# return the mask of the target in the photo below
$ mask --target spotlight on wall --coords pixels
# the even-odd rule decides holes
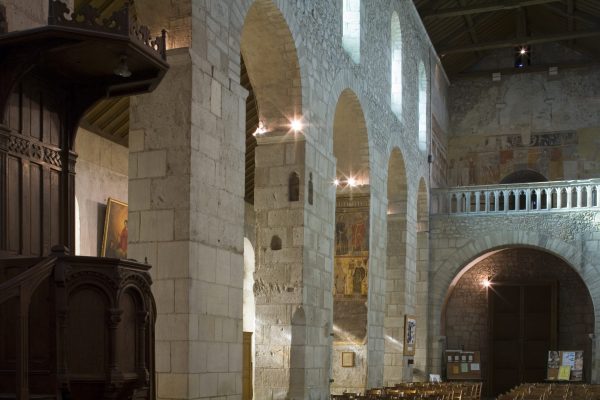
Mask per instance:
[[[515,68],[523,68],[530,65],[531,62],[530,57],[530,50],[529,46],[525,45],[521,46],[517,46],[515,49],[515,60],[514,64]]]
[[[132,74],[128,67],[127,60],[127,56],[125,55],[121,55],[120,57],[120,61],[117,67],[113,70],[114,74],[121,77],[126,78],[130,77]]]
[[[263,122],[264,121],[259,121],[256,131],[253,134],[254,137],[264,135],[267,131],[266,127]]]
[[[302,131],[303,125],[300,119],[293,119],[290,123],[291,130],[297,133],[301,131]]]
[[[490,278],[486,278],[482,280],[482,286],[487,289],[488,288],[490,287],[492,283],[491,282],[489,279]]]
[[[347,179],[347,183],[349,187],[354,187],[358,186],[358,183],[356,179],[352,177],[350,177]]]
[[[340,185],[340,181],[337,177],[336,179],[334,179],[333,183],[336,187]]]

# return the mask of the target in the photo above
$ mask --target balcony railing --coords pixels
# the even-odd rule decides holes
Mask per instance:
[[[434,189],[432,193],[432,214],[477,214],[500,213],[519,213],[557,211],[587,210],[596,208],[600,209],[600,202],[598,196],[600,192],[600,179],[588,179],[590,180],[557,181],[534,183],[508,184],[456,187],[444,189]]]

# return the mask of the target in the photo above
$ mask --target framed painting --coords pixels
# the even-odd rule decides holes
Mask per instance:
[[[355,365],[355,353],[353,352],[342,352],[342,367],[354,367]]]
[[[409,356],[415,356],[416,334],[416,317],[409,315],[405,315],[404,328],[404,347],[403,354]]]
[[[109,198],[107,202],[106,213],[101,252],[100,257],[119,258],[123,259],[127,258],[128,228],[128,204]]]

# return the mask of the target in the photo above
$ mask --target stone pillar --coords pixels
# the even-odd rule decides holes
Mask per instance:
[[[241,394],[242,346],[242,314],[244,187],[244,111],[246,91],[199,59],[187,48],[170,51],[168,56],[171,67],[163,81],[153,93],[132,98],[130,115],[129,256],[152,264],[153,289],[157,306],[156,339],[157,399],[239,398]]]
[[[389,214],[387,220],[387,235],[388,239],[387,254],[387,267],[385,285],[386,300],[385,329],[384,386],[389,386],[402,381],[403,371],[403,335],[406,289],[406,214]]]
[[[257,261],[255,273],[256,333],[255,398],[262,399],[327,399],[329,395],[329,346],[331,327],[331,275],[333,234],[332,221],[333,205],[326,202],[327,187],[321,174],[333,174],[333,164],[317,153],[314,147],[300,137],[296,140],[284,140],[281,136],[260,139],[256,152],[255,204],[257,233]],[[300,176],[300,195],[298,201],[290,201],[288,183],[292,172]],[[313,168],[316,158],[324,170]],[[308,189],[311,179],[313,188],[312,200]]]

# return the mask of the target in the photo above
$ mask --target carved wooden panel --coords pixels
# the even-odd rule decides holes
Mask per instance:
[[[139,351],[137,347],[136,335],[137,331],[136,314],[136,302],[130,293],[127,291],[121,295],[119,307],[123,312],[121,316],[117,337],[117,360],[122,372],[126,374],[136,372],[136,357]]]
[[[34,77],[29,77],[13,90],[5,109],[3,125],[0,125],[0,190],[1,232],[4,239],[0,239],[0,252],[10,255],[24,255],[39,256],[49,254],[51,246],[67,242],[60,235],[67,231],[67,220],[63,203],[67,197],[59,195],[65,186],[64,181],[64,152],[60,146],[66,143],[62,121],[64,112],[59,109],[65,104],[64,96],[60,90],[43,85]]]

